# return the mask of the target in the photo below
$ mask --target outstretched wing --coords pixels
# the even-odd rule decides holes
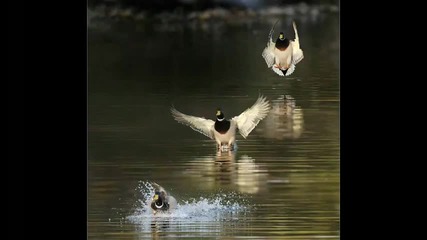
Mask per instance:
[[[172,117],[178,122],[182,124],[190,127],[194,130],[212,139],[214,138],[213,132],[212,130],[215,123],[213,120],[207,119],[201,117],[197,117],[184,114],[180,112],[173,107],[171,109]]]
[[[262,56],[266,62],[268,67],[270,68],[274,65],[275,61],[274,50],[275,43],[273,42],[272,38],[274,31],[275,27],[279,20],[277,20],[270,31],[268,38],[267,47],[265,47],[262,53]]]
[[[293,25],[293,26],[295,34],[295,40],[291,41],[291,42],[293,49],[293,57],[292,55],[293,60],[293,64],[296,64],[300,62],[304,57],[303,52],[300,47],[299,38],[295,22],[294,20]]]
[[[237,125],[240,134],[245,138],[249,135],[249,134],[257,125],[260,121],[266,117],[270,109],[270,105],[266,98],[260,95],[254,105],[246,110],[238,116],[232,118],[232,122],[233,120]]]
[[[263,57],[269,69],[270,68],[275,64],[275,56],[273,51],[274,49],[274,44],[270,44],[272,45],[266,47],[263,51],[262,53],[262,57]]]

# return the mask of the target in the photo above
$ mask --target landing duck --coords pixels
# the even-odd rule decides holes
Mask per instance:
[[[278,21],[276,21],[271,30],[268,37],[268,42],[262,53],[262,56],[266,62],[267,66],[273,70],[277,74],[281,76],[288,76],[292,74],[295,70],[296,64],[300,62],[304,57],[303,51],[300,47],[299,38],[295,22],[293,22],[293,27],[295,35],[295,39],[291,40],[285,36],[283,32],[280,32],[278,37],[274,43],[273,40],[273,35],[275,27]]]
[[[251,132],[258,124],[261,120],[265,118],[270,110],[270,104],[264,96],[260,95],[255,103],[249,108],[243,112],[241,114],[230,119],[226,119],[224,112],[219,107],[216,111],[216,121],[202,117],[198,117],[185,114],[177,110],[173,106],[171,109],[172,116],[177,122],[190,127],[194,130],[216,141],[218,151],[223,151],[234,150],[236,146],[236,130],[246,139]]]

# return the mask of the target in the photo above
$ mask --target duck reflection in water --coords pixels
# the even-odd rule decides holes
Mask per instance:
[[[214,189],[219,185],[229,187],[233,189],[237,189],[241,192],[253,194],[265,191],[267,190],[267,183],[268,175],[267,170],[261,169],[254,159],[246,155],[240,155],[235,151],[228,151],[224,152],[218,151],[216,154],[198,158],[188,163],[189,167],[185,171],[186,175],[190,176],[193,178],[203,178],[203,181],[197,181],[206,187]]]
[[[164,220],[162,221],[155,221],[151,223],[151,233],[152,239],[162,239],[162,233],[168,231],[170,227],[170,224],[168,220]]]
[[[269,112],[267,116],[260,125],[255,131],[263,138],[280,140],[287,139],[296,139],[300,137],[303,132],[304,121],[303,112],[300,106],[296,106],[295,99],[290,95],[282,95],[276,99],[271,101],[272,107],[271,111]]]

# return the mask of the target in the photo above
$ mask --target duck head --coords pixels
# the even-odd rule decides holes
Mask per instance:
[[[152,199],[151,206],[151,207],[155,212],[160,210],[161,211],[165,211],[169,209],[169,206],[166,200],[166,193],[163,191],[156,191],[155,194]]]
[[[216,112],[216,117],[218,121],[222,121],[226,118],[225,117],[222,111],[220,111],[222,110],[218,108]]]

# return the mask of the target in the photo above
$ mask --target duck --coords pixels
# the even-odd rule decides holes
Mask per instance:
[[[169,212],[169,213],[173,211],[177,208],[177,201],[173,196],[169,195],[167,191],[162,187],[158,184],[154,182],[151,182],[152,186],[154,186],[155,190],[154,196],[152,198],[150,206],[153,211],[154,215],[159,212]]]
[[[283,32],[280,32],[278,37],[274,43],[272,39],[275,27],[279,20],[277,20],[270,31],[268,38],[267,47],[264,48],[262,55],[268,67],[272,69],[275,73],[281,76],[288,76],[292,74],[295,70],[296,66],[304,57],[303,51],[300,46],[299,38],[295,21],[293,21],[293,27],[295,35],[295,39],[291,40],[285,36]]]
[[[224,112],[219,108],[216,109],[216,121],[202,117],[193,116],[182,113],[172,106],[171,111],[173,117],[177,122],[187,126],[211,139],[215,140],[218,151],[227,151],[236,149],[236,133],[237,131],[246,139],[253,129],[257,126],[259,122],[265,118],[270,110],[270,103],[264,96],[260,95],[256,101],[252,106],[241,113],[241,114],[230,119],[226,119]]]

